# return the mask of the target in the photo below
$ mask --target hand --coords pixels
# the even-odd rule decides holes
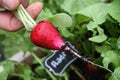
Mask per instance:
[[[1,6],[7,9],[6,11],[0,12],[0,29],[6,30],[9,31],[15,31],[21,29],[23,26],[23,24],[13,15],[11,11],[16,9],[19,5],[21,2],[26,9],[33,19],[35,19],[38,15],[39,13],[42,9],[42,4],[39,2],[32,3],[32,4],[28,6],[29,0],[0,0],[0,6]]]

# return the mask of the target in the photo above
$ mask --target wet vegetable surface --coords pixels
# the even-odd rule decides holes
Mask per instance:
[[[38,46],[50,49],[54,50],[58,50],[61,49],[62,46],[66,44],[64,42],[61,37],[61,36],[53,25],[48,21],[42,21],[38,23],[32,31],[30,37],[32,42]]]

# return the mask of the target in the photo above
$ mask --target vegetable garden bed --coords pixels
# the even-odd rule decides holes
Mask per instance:
[[[43,20],[46,20],[51,22],[56,28],[59,32],[64,41],[68,41],[75,46],[76,49],[81,52],[80,56],[81,55],[85,57],[95,63],[105,67],[107,69],[111,70],[111,73],[106,70],[93,65],[91,66],[89,65],[84,61],[80,59],[76,59],[74,62],[69,65],[63,74],[58,74],[60,75],[54,76],[44,65],[44,61],[48,55],[52,54],[52,52],[50,49],[46,49],[41,47],[37,47],[31,42],[30,37],[30,32],[28,31],[24,28],[16,32],[9,32],[1,30],[0,31],[0,43],[3,47],[4,49],[4,53],[6,57],[6,60],[0,62],[0,80],[119,80],[120,78],[119,73],[120,75],[120,14],[120,0],[67,0],[30,0],[30,4],[31,3],[35,1],[41,1],[45,4],[42,11],[37,18],[35,22],[39,22]],[[19,51],[23,51],[22,56],[27,56],[23,58],[20,58],[21,54],[21,52],[19,56],[20,57],[16,57],[14,53],[18,52]],[[14,55],[15,57],[19,62],[15,61],[7,60]],[[31,54],[29,54],[25,52],[29,52]]]

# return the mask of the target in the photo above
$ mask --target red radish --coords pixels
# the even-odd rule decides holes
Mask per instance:
[[[33,29],[30,36],[32,42],[38,46],[50,49],[55,50],[60,50],[62,46],[66,45],[65,44],[63,40],[60,35],[56,29],[53,24],[52,24],[48,21],[44,21],[46,20],[39,22],[35,27],[34,29],[33,27]]]

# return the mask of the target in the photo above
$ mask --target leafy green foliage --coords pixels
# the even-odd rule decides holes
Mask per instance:
[[[36,20],[39,21],[44,20],[48,20],[52,22],[56,27],[70,27],[72,24],[72,20],[70,16],[64,13],[60,13],[55,15],[52,14],[49,9],[44,9],[46,10],[43,10],[39,16],[40,17]],[[46,17],[46,15],[47,15],[47,16]]]
[[[2,79],[3,80],[7,80],[7,76],[10,74],[14,73],[14,63],[10,61],[3,61],[5,62],[1,62],[0,65],[1,69],[0,67],[0,76]]]
[[[44,3],[44,7],[42,11],[37,18],[37,22],[41,21],[42,20],[48,20],[52,22],[56,27],[59,31],[65,41],[69,41],[77,46],[79,50],[89,57],[95,59],[95,63],[99,59],[98,63],[101,62],[100,64],[102,63],[104,67],[111,69],[114,72],[110,73],[104,73],[106,74],[104,75],[108,77],[104,79],[107,80],[119,80],[120,78],[119,74],[120,74],[120,24],[120,9],[119,11],[120,5],[120,0],[112,0],[108,3],[104,3],[100,0],[50,0],[30,0],[30,4],[36,1],[41,1]],[[38,58],[38,57],[33,55],[36,61],[36,64],[40,64],[36,69],[35,67],[35,72],[32,71],[29,65],[27,65],[19,64],[18,69],[19,69],[19,73],[15,73],[14,70],[14,62],[5,61],[0,63],[0,66],[3,66],[4,70],[2,75],[0,72],[0,77],[4,76],[4,80],[8,77],[9,73],[11,76],[13,73],[25,80],[52,80],[50,79],[57,80],[69,80],[69,72],[66,71],[66,73],[57,77],[55,77],[47,70],[45,68],[42,64],[43,60]],[[25,51],[23,52],[29,51],[33,53],[35,47],[31,42],[29,38],[30,33],[25,30],[26,29],[22,29],[16,32],[9,32],[1,30],[0,31],[0,44],[4,46],[5,52],[7,56],[8,57],[12,56],[15,53],[20,50]],[[49,54],[51,52],[46,49],[44,51],[42,48],[42,51]],[[96,57],[95,57],[98,53],[100,55]],[[78,68],[77,69],[78,71],[82,71]],[[79,42],[81,46],[79,49],[79,44]]]
[[[59,29],[61,30],[61,34],[65,37],[67,38],[72,37],[75,35],[71,33],[70,33],[68,29],[64,28]]]
[[[21,66],[20,64],[17,68],[19,72],[18,74],[22,79],[27,80],[31,80],[32,78],[32,72],[29,66],[21,64]]]
[[[51,17],[47,20],[50,20],[55,26],[62,27],[68,27],[72,25],[72,20],[70,16],[64,13],[59,13],[61,14],[57,14],[52,17]],[[62,24],[62,25],[61,26],[61,24]]]
[[[80,10],[85,8],[86,7],[96,3],[100,1],[98,0],[71,0],[67,1],[69,0],[64,0],[64,2],[61,6],[62,8],[71,14],[75,15],[73,14],[75,14]]]
[[[120,57],[119,52],[112,50],[108,50],[110,51],[103,52],[101,56],[104,57],[103,62],[104,66],[107,68],[108,68],[108,64],[112,63],[114,66],[115,67],[119,67],[120,65]]]
[[[92,18],[92,19],[96,24],[100,24],[104,22],[106,20],[106,16],[108,13],[108,6],[109,8],[108,4],[100,3],[99,3],[89,6],[88,7],[77,12],[78,14],[82,14],[91,18]]]
[[[119,11],[120,6],[119,3],[120,5],[120,0],[112,0],[114,1],[110,4],[109,9],[109,14],[115,19],[119,22],[120,22],[120,15],[117,14],[120,14],[120,9]]]
[[[107,37],[104,33],[103,29],[99,27],[97,28],[98,32],[99,35],[89,38],[89,40],[95,42],[100,43],[106,40],[107,38]]]
[[[110,78],[107,80],[119,80],[120,78],[120,74],[119,76],[120,72],[120,67],[119,67],[117,68],[116,68],[114,72]]]

